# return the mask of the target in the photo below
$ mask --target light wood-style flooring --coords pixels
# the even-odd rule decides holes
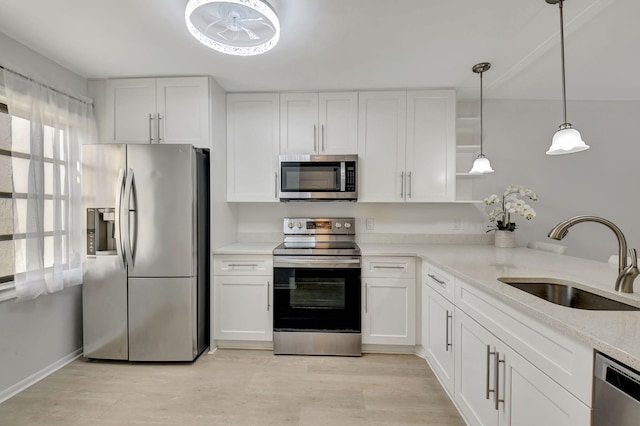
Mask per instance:
[[[77,360],[0,405],[0,425],[20,426],[93,425],[97,426],[116,425],[330,425],[464,425],[463,421],[424,360],[414,355],[365,354],[361,358],[301,356],[276,356],[270,351],[238,350],[225,349],[202,355],[194,364],[141,364]]]

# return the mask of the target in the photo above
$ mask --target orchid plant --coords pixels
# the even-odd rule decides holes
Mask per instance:
[[[495,222],[495,226],[491,226],[487,232],[495,230],[505,230],[513,232],[517,227],[516,223],[511,221],[512,215],[518,215],[528,220],[532,219],[537,215],[532,207],[517,196],[528,198],[528,199],[535,202],[538,198],[536,193],[519,185],[509,185],[501,197],[493,194],[484,200],[486,205],[496,205],[488,214],[489,222]]]

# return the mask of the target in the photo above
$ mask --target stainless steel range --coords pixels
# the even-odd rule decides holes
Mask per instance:
[[[355,218],[284,218],[284,242],[274,249],[274,354],[330,355],[361,356],[361,252],[355,241]]]

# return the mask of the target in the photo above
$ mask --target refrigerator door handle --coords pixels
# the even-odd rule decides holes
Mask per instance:
[[[116,250],[119,263],[122,269],[126,269],[126,260],[122,244],[121,223],[121,218],[122,212],[121,207],[122,195],[123,187],[125,183],[125,169],[120,167],[117,183],[117,187],[115,203],[115,228]]]
[[[131,215],[135,216],[135,210],[131,210],[131,197],[136,198],[135,188],[134,173],[131,167],[128,171],[125,186],[125,191],[124,195],[125,201],[124,211],[125,221],[125,229],[124,244],[126,261],[131,271],[134,269],[135,264],[131,241]],[[134,201],[134,208],[136,206],[135,199]]]

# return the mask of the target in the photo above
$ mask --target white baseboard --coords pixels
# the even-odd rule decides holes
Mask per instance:
[[[80,348],[58,360],[17,383],[4,390],[0,391],[0,404],[51,374],[83,355],[83,349]]]

